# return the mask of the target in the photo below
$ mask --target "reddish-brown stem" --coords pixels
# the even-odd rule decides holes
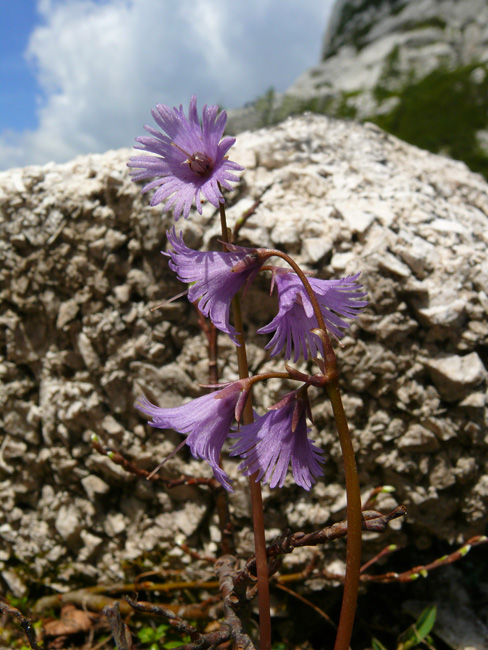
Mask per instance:
[[[256,568],[258,588],[258,600],[260,635],[260,650],[271,650],[271,628],[270,609],[269,580],[265,538],[264,517],[261,487],[254,473],[249,480],[251,498],[256,561]],[[236,346],[239,374],[240,379],[248,378],[249,374],[247,358],[239,296],[237,294],[232,301],[233,320],[237,338],[240,345]],[[219,207],[223,242],[229,243],[229,233],[227,227],[224,204],[220,203]],[[251,396],[249,396],[243,412],[243,424],[249,424],[253,422],[253,417]]]
[[[208,366],[208,376],[209,384],[217,384],[219,380],[218,363],[217,364],[218,356],[218,331],[214,324],[210,321],[207,321],[204,315],[198,309],[196,301],[194,304],[198,315],[198,324],[205,335],[207,339],[207,344],[209,361]]]
[[[362,528],[362,519],[360,489],[357,467],[351,438],[339,389],[336,356],[326,329],[324,320],[317,299],[305,274],[291,257],[278,250],[270,250],[268,254],[279,257],[286,261],[299,277],[304,286],[313,307],[318,326],[317,332],[323,344],[325,367],[325,373],[323,379],[333,410],[342,451],[345,474],[347,502],[347,516],[348,528],[346,552],[346,569],[343,598],[337,636],[334,650],[348,650],[352,634],[357,603],[361,562]]]
[[[353,446],[342,402],[337,377],[327,383],[326,388],[332,405],[342,451],[345,474],[347,501],[347,525],[346,570],[342,605],[335,646],[334,650],[349,650],[355,616],[359,586],[359,580],[361,565],[362,525],[362,514],[359,479]]]
[[[288,263],[300,279],[304,287],[311,302],[317,321],[318,327],[325,334],[321,338],[324,349],[324,358],[327,370],[327,377],[337,375],[337,368],[336,357],[329,337],[328,336],[324,320],[315,294],[312,289],[309,281],[306,275],[292,258],[287,254],[275,249],[270,249],[267,255],[279,257]]]

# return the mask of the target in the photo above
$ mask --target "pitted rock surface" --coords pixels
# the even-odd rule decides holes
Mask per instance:
[[[218,522],[207,491],[187,486],[170,491],[132,476],[92,449],[90,438],[95,432],[103,445],[119,450],[142,467],[150,470],[182,440],[179,434],[149,428],[133,404],[142,391],[159,406],[173,406],[200,395],[208,379],[205,338],[199,329],[196,310],[184,298],[151,312],[151,308],[183,290],[161,255],[172,220],[130,181],[126,165],[129,149],[78,158],[67,164],[11,170],[0,175],[1,341],[0,562],[3,578],[18,595],[32,576],[63,590],[76,577],[117,580],[134,570],[188,561],[174,541],[188,540],[207,554],[217,552]],[[230,225],[259,199],[255,212],[241,231],[243,244],[278,247],[296,256],[298,262],[324,279],[360,272],[371,303],[337,348],[345,406],[353,435],[364,493],[384,483],[397,490],[378,504],[385,509],[402,502],[408,507],[408,529],[382,538],[414,543],[436,537],[456,542],[483,531],[488,521],[486,368],[488,357],[488,185],[460,163],[408,146],[376,127],[307,114],[270,129],[240,135],[230,157],[246,166],[241,184],[228,199]],[[276,535],[284,528],[321,527],[344,516],[344,489],[339,446],[329,405],[314,389],[315,439],[326,451],[325,475],[309,494],[295,486],[290,475],[283,490],[264,491],[270,532]],[[269,278],[260,277],[242,302],[248,329],[250,370],[282,369],[280,359],[270,362],[263,348],[268,339],[255,331],[271,319],[277,300],[269,298]],[[193,210],[188,221],[175,224],[191,247],[219,246],[219,217],[209,204],[201,217]],[[241,553],[250,551],[250,525],[246,481],[236,473],[237,463],[225,456],[224,463],[238,488],[231,498]],[[181,473],[210,476],[210,469],[183,450],[163,468],[169,477]],[[222,380],[235,379],[237,370],[232,345],[220,336]],[[256,408],[266,409],[288,389],[274,380],[256,393]]]

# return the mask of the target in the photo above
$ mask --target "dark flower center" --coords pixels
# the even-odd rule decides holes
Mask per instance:
[[[212,168],[212,161],[205,153],[197,152],[188,157],[187,162],[189,165],[190,169],[201,176],[206,176],[211,172]]]
[[[191,170],[202,177],[209,175],[213,168],[213,160],[206,154],[201,152],[197,152],[190,154],[177,144],[173,142],[171,144],[182,152],[188,158],[181,164],[188,164]]]

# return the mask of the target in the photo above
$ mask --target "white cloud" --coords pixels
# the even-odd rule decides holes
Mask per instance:
[[[135,136],[141,134],[142,123],[151,121],[150,110],[157,102],[186,105],[193,93],[198,95],[200,107],[205,103],[218,103],[230,107],[242,105],[273,86],[279,90],[285,89],[301,71],[318,60],[322,35],[333,0],[172,0],[38,0],[38,9],[44,21],[31,34],[27,55],[34,66],[43,95],[38,102],[38,128],[21,133],[5,132],[0,135],[0,167],[67,160],[81,153],[98,152],[131,144]]]

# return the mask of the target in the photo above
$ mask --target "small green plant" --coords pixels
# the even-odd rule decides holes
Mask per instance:
[[[9,605],[18,609],[23,610],[27,608],[29,604],[29,600],[27,595],[20,597],[16,597],[11,594],[7,594],[6,599]]]
[[[436,607],[432,606],[423,610],[416,622],[413,624],[399,636],[396,650],[409,650],[422,644],[433,650],[433,640],[430,635],[436,620]],[[376,639],[372,639],[372,646],[373,650],[386,650],[382,643]]]
[[[189,636],[181,637],[177,637],[173,635],[171,626],[167,624],[160,624],[157,628],[145,627],[138,631],[137,635],[142,644],[149,644],[149,648],[146,650],[161,650],[161,648],[168,650],[175,648],[191,640]]]

